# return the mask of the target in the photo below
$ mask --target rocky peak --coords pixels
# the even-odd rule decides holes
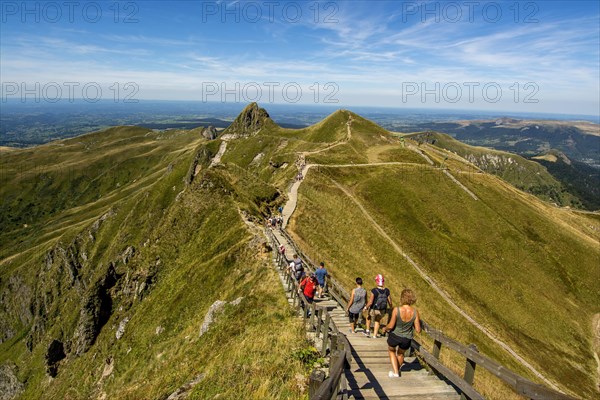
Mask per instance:
[[[265,109],[259,107],[257,103],[254,102],[247,105],[234,121],[225,131],[225,133],[243,136],[255,135],[260,129],[269,124],[274,124],[274,123]]]
[[[208,140],[214,140],[218,135],[218,133],[215,127],[214,126],[210,126],[208,127],[203,129],[201,133],[201,135],[207,139]]]

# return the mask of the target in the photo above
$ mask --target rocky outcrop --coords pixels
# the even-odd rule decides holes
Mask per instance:
[[[170,395],[166,400],[182,400],[187,398],[194,386],[195,386],[203,380],[206,374],[202,373],[193,378],[192,380],[183,385]]]
[[[121,256],[121,259],[124,264],[127,264],[131,258],[132,258],[135,253],[135,248],[132,246],[128,246],[124,251]]]
[[[185,181],[188,185],[192,183],[199,170],[203,167],[207,167],[210,163],[213,155],[206,146],[202,146],[196,153],[196,154],[190,165],[186,174]]]
[[[81,307],[79,321],[73,338],[75,355],[81,355],[88,351],[95,341],[102,328],[109,319],[112,312],[112,299],[109,290],[116,284],[118,277],[114,268],[114,264],[110,263],[105,275],[100,280],[95,283],[85,296]]]
[[[16,398],[23,392],[24,388],[24,384],[20,382],[17,377],[17,373],[15,365],[0,365],[0,400],[11,400]]]
[[[55,305],[72,290],[82,294],[85,290],[85,286],[81,280],[81,276],[88,263],[89,246],[95,242],[95,236],[102,225],[106,220],[115,215],[114,211],[110,209],[91,224],[89,228],[83,231],[78,235],[67,245],[59,242],[44,255],[38,277],[34,295],[30,296],[27,307],[30,311],[33,319],[29,333],[26,340],[26,346],[31,352],[45,335],[47,322],[54,320],[60,313],[60,308]],[[26,312],[23,317],[27,318]]]
[[[117,340],[122,339],[120,338],[124,335],[126,326],[127,325],[129,321],[129,317],[126,317],[120,322],[115,335]]]
[[[491,172],[497,170],[506,168],[512,165],[516,165],[518,164],[513,157],[498,154],[490,153],[486,153],[482,154],[467,154],[465,157],[468,161],[474,164],[480,168],[486,171]]]
[[[274,123],[265,109],[259,107],[257,103],[253,102],[246,107],[244,109],[233,122],[229,127],[224,130],[223,134],[231,134],[235,136],[250,136],[259,132],[263,127],[276,125]]]
[[[204,128],[201,133],[202,136],[208,140],[215,140],[218,135],[218,133],[215,127],[211,126]]]
[[[156,261],[147,267],[134,270],[127,270],[122,278],[120,278],[114,291],[118,294],[121,305],[124,309],[128,309],[136,301],[140,301],[151,289],[156,282],[158,271],[162,263],[159,257],[156,257]]]
[[[20,275],[13,275],[8,280],[6,287],[0,293],[0,344],[14,337],[17,329],[14,325],[19,323],[25,326],[31,324],[33,317],[31,310],[32,296],[32,288],[28,286]]]
[[[209,329],[211,324],[213,323],[215,319],[217,314],[222,312],[225,306],[229,302],[217,300],[210,307],[206,315],[200,330],[199,336],[203,336]],[[236,306],[244,299],[240,297],[229,303],[229,304]]]

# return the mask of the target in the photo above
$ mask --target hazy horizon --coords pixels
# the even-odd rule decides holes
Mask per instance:
[[[440,109],[472,109],[486,111],[597,115],[600,105],[599,2],[580,1],[564,2],[458,2],[404,1],[274,2],[246,1],[160,2],[141,1],[121,3],[97,3],[3,2],[0,49],[2,64],[2,99],[34,96],[44,101],[68,98],[116,99],[120,103],[136,99],[223,101],[271,103],[337,104],[349,107],[364,105]]]

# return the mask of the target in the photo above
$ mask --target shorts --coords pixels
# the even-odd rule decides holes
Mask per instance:
[[[411,345],[412,339],[407,338],[403,337],[400,337],[390,332],[388,336],[387,341],[388,346],[393,347],[398,347],[402,350],[406,350],[409,349]]]
[[[349,321],[350,323],[354,323],[358,322],[360,315],[360,313],[354,313],[350,312],[348,313]]]
[[[322,284],[321,282],[318,282],[318,285],[322,288],[326,287],[325,286],[325,282],[323,280]]]
[[[376,322],[380,322],[382,319],[386,314],[386,310],[381,310],[371,309],[369,312],[370,317]]]

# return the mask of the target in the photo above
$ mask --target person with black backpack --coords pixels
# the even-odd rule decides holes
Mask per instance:
[[[303,263],[301,258],[296,254],[295,253],[293,257],[294,269],[294,275],[298,283],[299,282],[305,277],[303,276],[305,276]]]
[[[373,338],[379,338],[379,329],[382,318],[385,316],[388,308],[393,308],[392,300],[391,298],[389,289],[384,287],[384,275],[378,274],[375,278],[377,287],[373,288],[369,300],[364,309],[367,312],[365,336],[369,337],[371,333],[370,328],[371,320],[374,320]]]

